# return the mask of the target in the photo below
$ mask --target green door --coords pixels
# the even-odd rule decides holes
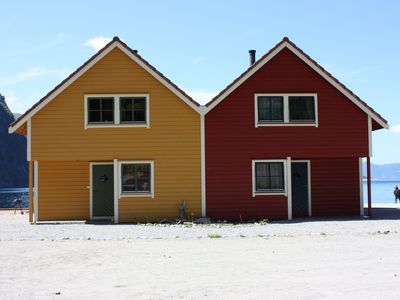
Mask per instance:
[[[92,165],[92,207],[93,217],[114,217],[114,182],[113,165],[102,165]]]

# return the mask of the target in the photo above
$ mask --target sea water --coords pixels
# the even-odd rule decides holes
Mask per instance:
[[[14,200],[18,199],[22,199],[23,201],[23,207],[28,207],[29,203],[29,189],[27,188],[1,188],[0,191],[0,208],[12,208]]]
[[[374,181],[371,183],[372,197],[372,204],[383,203],[394,203],[394,198],[393,191],[396,185],[400,187],[400,181]],[[29,203],[29,197],[28,188],[2,188],[0,191],[0,208],[12,208],[15,199],[23,199],[23,207],[28,207]],[[363,184],[363,189],[364,203],[367,204],[367,184],[365,181]]]
[[[394,203],[394,196],[393,192],[395,187],[398,186],[400,189],[400,181],[374,181],[372,182],[371,183],[371,196],[372,202],[373,204],[382,203]],[[364,181],[363,186],[363,192],[364,204],[367,204],[367,183],[368,182]]]

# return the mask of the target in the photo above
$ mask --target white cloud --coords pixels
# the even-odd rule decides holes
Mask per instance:
[[[393,126],[390,127],[390,131],[397,134],[400,134],[400,124]]]
[[[217,91],[213,91],[201,89],[184,89],[184,91],[196,101],[201,104],[205,104],[210,101],[213,97],[215,97],[218,93]]]
[[[19,83],[28,80],[44,76],[51,75],[62,78],[67,77],[67,76],[70,72],[69,70],[61,69],[49,69],[41,67],[36,67],[17,73],[17,74],[6,77],[0,77],[0,87],[2,87]]]
[[[99,37],[95,37],[88,40],[82,45],[86,46],[91,47],[96,51],[98,51],[102,48],[113,39],[109,37],[97,36]]]

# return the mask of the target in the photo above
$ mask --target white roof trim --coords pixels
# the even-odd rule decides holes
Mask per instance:
[[[241,78],[225,92],[222,94],[213,102],[206,108],[205,115],[209,112],[244,82],[256,72],[282,50],[287,47],[290,50],[309,66],[332,85],[355,104],[364,112],[380,125],[384,128],[388,129],[389,125],[384,122],[366,107],[357,99],[345,89],[337,83],[334,79],[329,76],[324,72],[312,61],[305,56],[295,48],[294,48],[289,42],[285,41],[275,49],[252,69],[245,75]]]
[[[141,60],[130,52],[129,50],[118,41],[115,41],[112,43],[78,72],[48,96],[47,98],[14,125],[9,127],[9,133],[13,133],[22,125],[30,119],[39,111],[67,88],[87,71],[108,54],[115,48],[117,47],[130,57],[134,61],[154,77],[169,89],[182,100],[193,109],[200,114],[200,112],[197,106],[178,90],[174,87],[166,80],[160,76],[152,69]]]

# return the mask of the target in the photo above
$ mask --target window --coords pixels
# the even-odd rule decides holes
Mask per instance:
[[[317,113],[317,94],[255,94],[255,101],[256,121],[255,123],[256,127],[261,126],[318,126]]]
[[[120,109],[121,117],[120,119],[121,123],[146,123],[146,98],[142,97],[120,97]]]
[[[98,127],[145,127],[149,128],[150,124],[149,115],[149,95],[145,94],[130,94],[126,95],[119,94],[115,95],[85,95],[85,128]]]
[[[153,197],[154,185],[154,170],[152,161],[130,161],[125,162],[120,162],[120,195],[128,197],[131,196],[149,196]]]
[[[314,97],[312,96],[289,96],[289,119],[292,123],[292,121],[301,122],[314,122],[315,120],[315,112]]]
[[[88,100],[88,123],[114,123],[114,98],[110,97],[105,98],[91,97]]]
[[[286,193],[285,178],[285,172],[286,160],[261,160],[252,162],[253,182],[253,196],[260,195],[283,195]]]
[[[284,120],[283,113],[284,115],[283,104],[283,97],[281,96],[261,96],[259,97],[258,98],[258,118],[259,122],[283,122]]]

